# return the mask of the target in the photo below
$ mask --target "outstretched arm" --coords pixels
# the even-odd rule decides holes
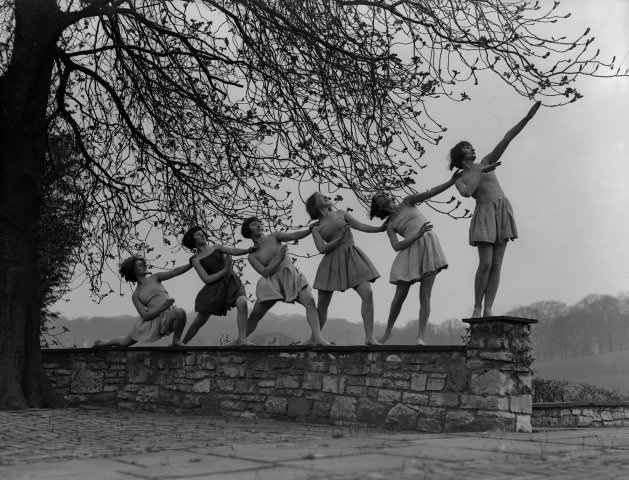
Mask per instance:
[[[420,229],[416,234],[412,235],[405,239],[400,241],[397,235],[392,227],[387,227],[387,233],[389,237],[390,242],[392,246],[395,251],[399,251],[409,247],[413,243],[427,232],[432,230],[433,226],[429,222],[425,222]]]
[[[541,105],[541,101],[537,101],[522,120],[515,125],[511,130],[509,130],[502,140],[498,144],[491,153],[490,153],[481,160],[481,164],[491,164],[498,161],[506,149],[509,144],[520,132],[533,117]]]
[[[225,264],[223,268],[219,271],[213,274],[208,274],[204,267],[201,265],[200,260],[195,256],[191,261],[192,265],[199,276],[203,282],[207,284],[211,284],[221,280],[229,270],[230,264],[230,258],[228,257],[225,258]]]
[[[381,225],[377,226],[366,224],[359,221],[354,217],[350,214],[346,212],[344,216],[347,223],[354,229],[368,233],[376,233],[383,232],[386,228],[387,222],[385,222]]]
[[[226,246],[224,245],[217,244],[213,246],[224,254],[226,254],[238,256],[247,254],[251,253],[258,248],[254,246],[247,248],[239,248]]]
[[[156,273],[155,275],[159,281],[164,281],[172,278],[182,274],[188,271],[192,268],[192,264],[186,264],[188,265],[183,265],[175,268],[169,271],[161,272]]]
[[[311,229],[309,228],[307,229],[301,230],[293,232],[276,232],[276,238],[281,242],[285,242],[301,240],[311,234]]]
[[[403,203],[410,205],[415,205],[431,198],[434,196],[439,194],[451,187],[461,176],[463,172],[456,172],[452,175],[451,179],[433,188],[421,193],[412,194],[404,198]]]
[[[343,239],[349,229],[349,225],[345,225],[340,231],[338,235],[328,242],[325,241],[321,236],[319,228],[316,227],[312,229],[312,234],[315,245],[318,251],[323,254],[327,253],[337,247],[338,245]]]

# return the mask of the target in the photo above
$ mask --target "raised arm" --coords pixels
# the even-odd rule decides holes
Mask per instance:
[[[403,203],[410,205],[415,205],[431,198],[434,196],[439,194],[451,187],[461,176],[463,172],[455,172],[449,180],[435,187],[424,192],[409,195],[403,199]]]
[[[267,277],[271,275],[276,272],[281,263],[282,263],[287,252],[287,245],[282,245],[281,249],[279,254],[274,257],[266,266],[262,264],[258,258],[253,253],[249,254],[248,258],[249,262],[254,269],[258,273],[263,277]]]
[[[134,292],[132,296],[132,300],[134,305],[136,309],[143,321],[148,321],[153,319],[157,317],[161,312],[166,310],[174,304],[174,299],[170,298],[166,299],[160,304],[154,306],[148,309],[140,300],[138,295]]]
[[[323,239],[320,233],[320,229],[316,227],[312,229],[312,234],[314,242],[316,247],[319,252],[325,254],[337,247],[338,245],[343,239],[347,233],[350,228],[350,225],[345,225],[335,237],[331,241],[327,242]]]
[[[239,248],[226,246],[224,245],[217,244],[213,246],[221,252],[225,254],[233,255],[238,256],[247,254],[251,253],[258,248],[254,246],[247,248]]]
[[[230,258],[226,256],[224,268],[219,271],[213,274],[208,274],[204,267],[202,266],[198,257],[192,257],[191,263],[198,275],[205,284],[211,284],[221,280],[229,270],[230,264]]]
[[[171,270],[163,272],[159,272],[155,274],[155,275],[159,281],[164,281],[172,278],[182,274],[188,271],[193,267],[190,263],[185,265],[179,266]]]
[[[492,152],[487,155],[481,160],[481,164],[491,164],[498,161],[506,149],[509,144],[520,132],[533,117],[541,105],[541,101],[537,101],[522,120],[519,122],[511,129],[507,133],[501,141],[497,145]]]
[[[387,226],[387,234],[389,237],[390,242],[392,246],[395,251],[399,251],[409,247],[413,243],[427,232],[432,230],[433,226],[429,222],[425,222],[417,233],[406,238],[400,241],[392,226]]]
[[[377,233],[385,231],[388,222],[384,222],[382,225],[376,226],[363,223],[359,221],[354,217],[350,214],[346,212],[345,217],[346,222],[354,229],[368,233]]]
[[[275,232],[278,241],[283,242],[295,241],[300,240],[306,237],[311,234],[311,229],[309,228],[307,229],[301,230],[293,232]]]

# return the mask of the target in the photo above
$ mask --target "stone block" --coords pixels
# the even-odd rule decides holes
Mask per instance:
[[[510,392],[513,385],[513,382],[510,377],[497,370],[490,370],[483,373],[473,373],[470,380],[471,393],[487,395],[500,395],[504,396]]]
[[[264,404],[266,412],[274,414],[282,415],[286,413],[287,407],[287,399],[283,397],[279,397],[269,396]]]
[[[357,405],[357,419],[362,422],[372,425],[381,425],[384,423],[389,407],[379,402],[373,401],[368,398],[359,398]]]
[[[520,413],[531,414],[532,410],[532,397],[529,395],[521,395],[517,396],[509,396],[509,411],[516,413]]]
[[[335,397],[330,410],[330,418],[333,420],[352,421],[356,421],[356,399],[349,397],[336,396],[338,397]]]
[[[313,404],[311,413],[315,416],[322,417],[328,417],[330,412],[331,404],[327,402],[319,401],[314,401]]]
[[[344,377],[335,375],[324,375],[322,378],[322,386],[321,390],[324,392],[336,393],[340,393],[343,391],[345,382]]]
[[[503,397],[492,395],[479,395],[461,394],[461,403],[460,407],[463,409],[488,410],[509,411],[509,401],[508,397]]]
[[[306,390],[321,390],[322,386],[322,375],[320,374],[305,372],[303,377],[302,388]]]
[[[243,377],[245,374],[245,368],[241,365],[222,365],[219,370],[219,374],[224,376],[228,378],[232,378]]]
[[[532,432],[531,419],[531,415],[516,415],[516,432],[528,433]]]
[[[290,417],[301,418],[305,418],[309,416],[314,402],[313,400],[300,397],[288,398],[288,404],[287,415]]]
[[[427,389],[428,375],[424,373],[415,373],[411,375],[410,390],[417,391],[426,391]]]
[[[396,404],[388,413],[385,422],[385,427],[392,429],[408,430],[412,430],[416,429],[418,418],[418,412],[415,410],[403,404]]]
[[[276,388],[295,389],[299,388],[301,384],[300,379],[295,376],[286,375],[282,375],[277,378],[275,384]]]
[[[506,351],[483,351],[478,354],[481,359],[499,362],[513,362],[513,353]]]
[[[388,355],[385,360],[387,362],[393,362],[400,363],[402,362],[402,358],[398,355],[392,354],[393,355]]]
[[[438,374],[435,375],[431,374],[428,378],[426,385],[426,390],[433,391],[441,391],[444,389],[446,382],[446,375]]]
[[[403,392],[402,397],[402,401],[404,404],[415,405],[428,405],[429,400],[430,396],[426,393],[417,393]]]
[[[72,373],[70,384],[70,391],[75,394],[94,393],[98,393],[103,391],[104,383],[104,378],[103,371],[93,371],[87,367],[85,363],[78,363]]]
[[[211,381],[208,377],[194,384],[191,388],[192,391],[196,393],[206,393],[210,392],[211,388]]]
[[[383,402],[399,402],[402,396],[402,392],[388,389],[378,389],[377,400]]]
[[[159,387],[155,385],[145,385],[140,387],[140,389],[136,392],[135,396],[135,400],[139,403],[154,403],[157,399],[158,394],[159,390]]]
[[[429,401],[428,405],[435,407],[457,407],[460,402],[460,395],[456,393],[430,393]]]

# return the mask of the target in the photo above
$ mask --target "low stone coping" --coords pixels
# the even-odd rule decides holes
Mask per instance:
[[[500,323],[521,324],[525,324],[529,325],[538,323],[538,320],[534,319],[518,317],[508,316],[494,316],[490,317],[482,317],[466,318],[461,320],[462,322],[467,323],[471,325],[475,324],[488,323]]]
[[[532,404],[533,410],[550,409],[567,409],[572,408],[595,407],[629,407],[629,401],[579,401],[577,402],[556,402],[536,403]]]
[[[191,351],[196,352],[232,351],[237,352],[291,352],[312,351],[333,353],[338,352],[359,352],[363,353],[392,352],[402,353],[407,352],[463,352],[467,348],[462,345],[426,345],[422,346],[408,345],[386,345],[368,346],[364,345],[332,346],[284,345],[257,345],[247,346],[190,346],[173,348],[168,346],[160,347],[150,347],[144,346],[97,348],[90,347],[86,348],[43,348],[42,352],[48,352],[52,354],[73,353],[126,351],[152,351],[182,353]]]

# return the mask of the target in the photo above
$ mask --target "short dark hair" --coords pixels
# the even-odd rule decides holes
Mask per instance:
[[[245,219],[241,227],[241,234],[243,237],[248,239],[251,238],[251,234],[250,225],[254,222],[260,222],[259,218],[254,216]]]
[[[204,231],[200,226],[194,226],[189,229],[183,236],[181,242],[183,246],[193,251],[196,247],[196,244],[194,238],[194,234],[199,231]]]
[[[387,194],[384,192],[380,192],[373,195],[371,202],[370,210],[369,215],[371,220],[375,217],[382,219],[386,219],[390,214],[390,212],[384,210],[379,207],[377,200],[380,196],[381,197]]]
[[[464,168],[461,163],[464,157],[463,147],[470,144],[470,142],[465,140],[457,143],[450,151],[450,162],[449,169],[452,170],[455,168],[460,169]]]
[[[305,206],[306,210],[311,219],[315,220],[320,218],[320,212],[316,205],[316,197],[320,192],[315,192],[306,199]]]
[[[137,277],[135,273],[135,266],[137,261],[141,260],[145,262],[144,258],[140,256],[134,255],[123,260],[119,265],[119,272],[126,281],[135,283],[137,281]]]

